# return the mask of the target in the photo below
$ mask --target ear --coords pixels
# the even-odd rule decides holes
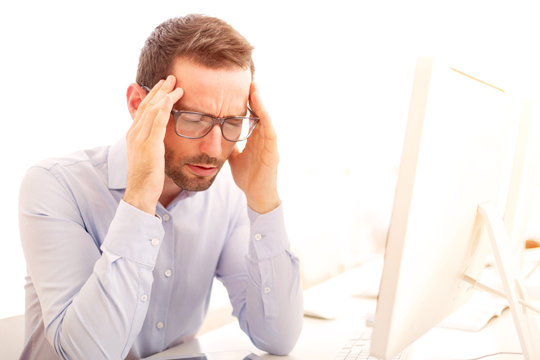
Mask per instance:
[[[131,115],[132,119],[134,119],[137,110],[141,102],[146,95],[146,91],[140,87],[137,83],[133,83],[129,85],[126,93],[128,109]]]

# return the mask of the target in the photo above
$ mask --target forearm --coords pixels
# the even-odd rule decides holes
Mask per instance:
[[[265,215],[260,215],[250,212],[251,224],[250,242],[248,256],[248,278],[245,313],[241,323],[255,345],[261,349],[277,355],[284,355],[290,352],[294,346],[301,331],[303,315],[303,302],[298,259],[290,252],[289,245],[283,222],[282,208],[280,207]]]
[[[142,327],[148,308],[149,296],[153,280],[151,269],[126,259],[119,258],[115,260],[116,256],[105,253],[96,264],[95,271],[70,303],[49,326],[47,337],[54,346],[56,353],[70,359],[81,359],[90,357],[94,359],[117,359],[126,357]]]
[[[151,244],[151,238],[163,238],[163,229],[158,219],[146,214],[141,218],[133,214],[134,209],[127,204],[121,203],[103,241],[101,254],[96,244],[96,240],[86,231],[84,222],[70,194],[50,171],[40,168],[33,168],[23,182],[21,189],[20,210],[20,223],[21,239],[29,273],[38,296],[47,338],[59,356],[65,358],[120,358],[126,356],[142,326],[146,314],[152,282],[152,270],[159,247]]]
[[[93,272],[65,312],[63,319],[57,323],[54,339],[55,348],[69,354],[71,358],[85,358],[90,355],[94,358],[99,358],[98,353],[104,358],[122,358],[126,357],[142,327],[148,308],[153,280],[152,272],[163,235],[163,231],[158,219],[142,214],[136,209],[125,203],[121,202],[102,247],[103,253],[100,259],[95,264]]]

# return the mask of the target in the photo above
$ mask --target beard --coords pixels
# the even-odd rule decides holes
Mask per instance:
[[[176,156],[174,151],[166,147],[165,148],[165,174],[178,186],[183,190],[190,191],[202,191],[206,190],[211,186],[225,161],[203,154],[195,156],[180,158]],[[194,164],[214,166],[217,168],[216,174],[211,177],[204,177],[189,173],[185,166],[187,164]]]

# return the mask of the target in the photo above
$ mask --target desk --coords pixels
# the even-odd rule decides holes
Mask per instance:
[[[198,353],[207,353],[243,350],[258,355],[261,359],[300,360],[334,359],[349,338],[364,328],[367,315],[375,313],[376,299],[361,298],[352,294],[358,293],[359,280],[371,276],[372,267],[361,267],[332,279],[305,291],[304,295],[306,304],[314,300],[322,298],[328,299],[331,293],[331,301],[338,305],[340,310],[336,319],[328,320],[305,318],[303,329],[297,344],[288,357],[269,355],[255,348],[236,323],[232,323],[205,334],[194,340],[150,357],[153,360],[170,358],[176,356]],[[472,332],[440,328],[434,328],[414,343],[410,350],[409,359],[415,360],[438,359],[470,359],[497,352],[522,352],[519,343],[509,311],[505,311],[502,316],[491,321],[482,331]],[[490,360],[509,360],[522,359],[522,356],[501,355],[489,357]]]

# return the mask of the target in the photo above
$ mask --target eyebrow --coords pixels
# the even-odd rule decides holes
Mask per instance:
[[[204,112],[205,111],[200,111],[200,110],[193,107],[184,105],[177,102],[173,107],[174,108],[177,110],[182,111],[187,111],[200,113],[210,115],[212,115]]]
[[[173,108],[178,111],[183,111],[194,112],[202,114],[211,116],[216,117],[215,115],[201,111],[195,108],[188,105],[180,104],[178,101]],[[249,114],[251,115],[251,113],[247,107],[244,115],[227,115],[220,118],[242,117],[245,116]]]

